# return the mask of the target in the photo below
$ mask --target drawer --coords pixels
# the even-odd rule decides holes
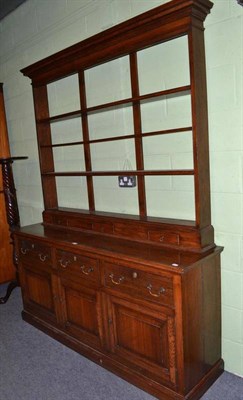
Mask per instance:
[[[121,291],[130,295],[144,298],[144,299],[158,303],[164,304],[169,306],[173,306],[173,284],[172,277],[163,276],[159,276],[138,270],[135,268],[131,268],[122,266],[115,264],[109,263],[105,263],[104,285],[110,288]]]
[[[149,240],[155,242],[167,245],[180,245],[180,238],[179,234],[171,232],[161,231],[150,231],[149,230],[148,235]]]
[[[83,281],[99,283],[100,279],[99,275],[99,271],[98,260],[94,259],[95,258],[88,257],[74,253],[61,250],[57,250],[56,255],[57,263],[57,267],[60,272],[65,278],[80,277]]]
[[[63,216],[57,215],[53,215],[52,220],[53,224],[64,226],[67,226],[68,225],[67,220],[67,218]]]
[[[51,265],[51,248],[45,244],[42,243],[34,240],[28,239],[20,239],[19,242],[19,258],[24,261],[34,261],[34,262],[39,264],[40,265]]]

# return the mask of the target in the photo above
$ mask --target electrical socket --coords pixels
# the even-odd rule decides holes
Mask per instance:
[[[126,188],[131,188],[136,187],[136,176],[128,176],[124,175],[122,176],[118,176],[118,181],[119,187]]]

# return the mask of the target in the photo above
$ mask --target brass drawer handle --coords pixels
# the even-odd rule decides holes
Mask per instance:
[[[43,262],[47,259],[47,255],[45,255],[41,253],[38,254],[40,260]]]
[[[61,259],[60,258],[59,262],[62,268],[66,268],[70,263],[70,261],[68,260],[65,261]]]
[[[86,269],[85,265],[84,265],[80,266],[80,267],[83,274],[88,275],[95,270],[91,267],[90,267]]]
[[[21,253],[25,255],[27,252],[27,248],[25,248],[21,247],[20,252],[21,250]]]
[[[147,287],[148,290],[151,296],[158,297],[160,297],[161,294],[165,293],[166,289],[164,287],[160,287],[159,291],[157,292],[159,293],[153,293],[152,290],[152,286],[150,283]]]
[[[124,277],[124,276],[119,277],[118,280],[114,280],[114,274],[111,273],[109,276],[113,284],[117,285],[121,284],[122,280],[123,282],[125,278]]]

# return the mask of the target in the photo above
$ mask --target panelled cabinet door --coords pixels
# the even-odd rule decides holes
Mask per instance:
[[[35,265],[33,268],[31,265],[20,263],[20,276],[25,310],[49,322],[53,323],[57,323],[57,289],[58,279],[55,275],[48,272],[46,268],[39,268]]]
[[[101,305],[100,294],[93,288],[84,286],[77,282],[60,277],[60,287],[61,293],[60,297],[62,306],[63,322],[63,327],[68,333],[82,342],[97,348],[101,348],[102,344],[102,334],[101,311]]]
[[[165,383],[172,387],[176,385],[176,370],[175,347],[175,340],[174,319],[173,315],[167,315],[164,311],[159,313],[148,307],[148,308],[127,300],[113,296],[108,296],[108,305],[110,332],[111,333],[110,342],[111,350],[117,360],[146,376],[159,382]],[[173,312],[167,311],[171,314]]]

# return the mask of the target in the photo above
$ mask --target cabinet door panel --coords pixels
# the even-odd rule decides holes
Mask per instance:
[[[28,292],[29,300],[45,308],[50,311],[53,309],[53,301],[52,296],[51,283],[48,276],[47,277],[39,274],[35,272],[36,273],[29,271],[26,274],[26,284],[28,288]]]
[[[62,296],[61,294],[64,316],[64,325],[66,330],[72,335],[78,339],[88,344],[92,344],[93,346],[100,347],[102,340],[102,332],[100,314],[101,316],[100,306],[100,297],[96,290],[82,286],[78,283],[74,283],[73,281],[61,279],[61,286]]]
[[[81,295],[72,289],[66,288],[65,296],[66,298],[67,320],[80,328],[82,328],[94,335],[98,335],[98,327],[96,315],[96,298],[92,296],[88,295],[84,293]]]
[[[116,332],[115,330],[116,347],[122,351],[122,349],[127,350],[138,356],[142,357],[146,360],[165,366],[168,365],[168,355],[166,343],[166,321],[159,321],[145,314],[138,314],[127,308],[122,306],[116,306],[115,310]]]
[[[56,307],[54,299],[54,286],[55,286],[54,282],[55,278],[49,273],[40,269],[33,269],[27,265],[21,265],[20,271],[20,275],[23,292],[24,308],[31,313],[35,314],[41,318],[47,320],[54,322],[58,321],[57,320],[56,315]]]
[[[176,380],[175,342],[174,321],[173,317],[164,313],[159,313],[155,312],[150,308],[142,307],[135,302],[131,303],[123,299],[109,296],[109,320],[111,328],[111,350],[118,359],[122,359],[122,362],[148,376],[159,381],[167,381],[170,385],[174,385]]]

